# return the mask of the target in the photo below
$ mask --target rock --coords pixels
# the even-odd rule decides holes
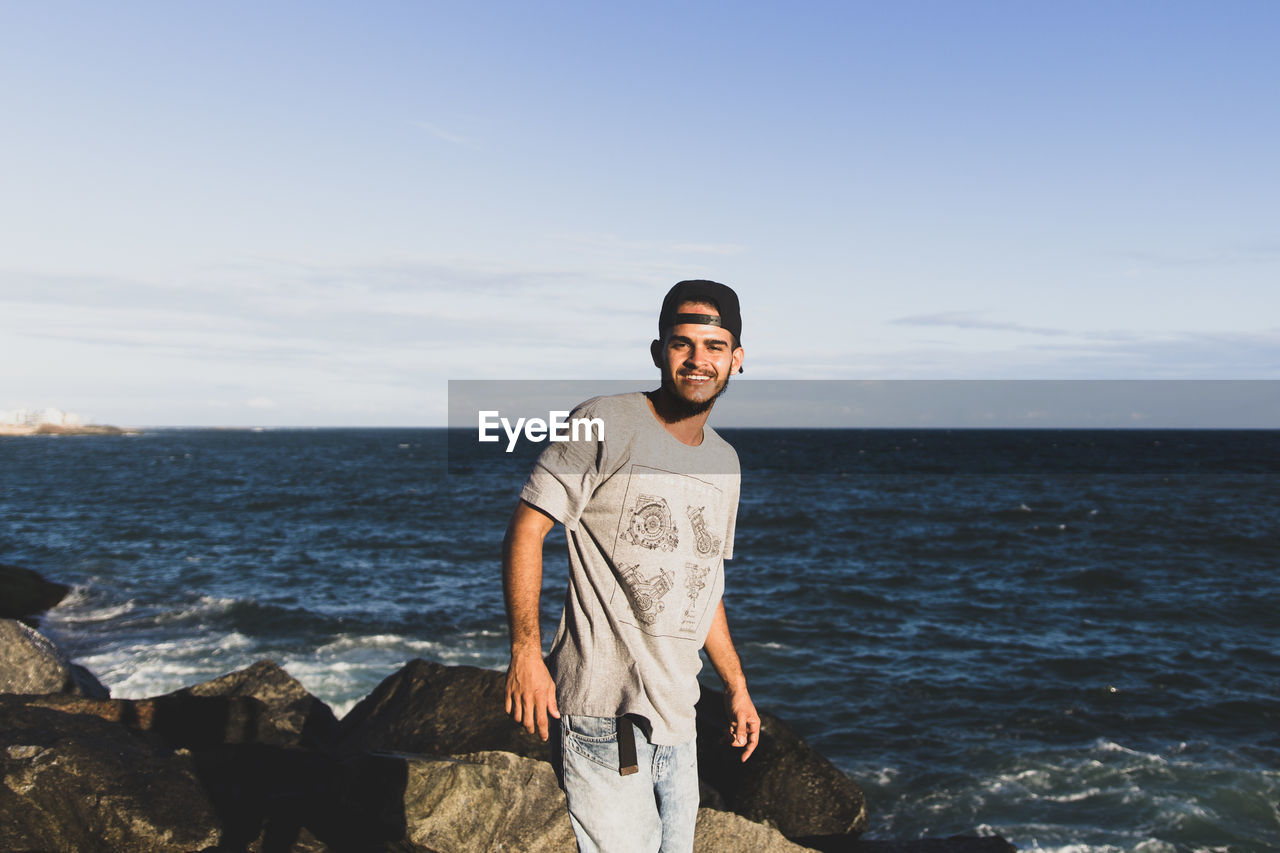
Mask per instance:
[[[1016,853],[1016,847],[998,836],[983,837],[959,836],[937,839],[923,839],[910,841],[876,840],[859,839],[848,836],[826,836],[796,839],[801,843],[821,853]]]
[[[64,718],[63,727],[97,746],[104,724],[126,734],[169,749],[189,764],[216,818],[225,850],[289,850],[295,853],[333,849],[367,849],[363,844],[371,836],[358,817],[343,813],[334,799],[343,775],[339,760],[320,750],[289,747],[268,742],[278,735],[262,702],[251,696],[197,696],[177,694],[142,700],[96,700],[60,694],[38,696],[13,696],[10,701],[37,711],[57,714]],[[259,737],[258,724],[266,724],[266,734]],[[116,849],[108,844],[93,849]]]
[[[110,698],[110,690],[98,680],[96,676],[85,667],[74,662],[69,662],[68,666],[70,683],[69,693],[79,696],[102,699]]]
[[[378,840],[399,837],[416,846],[441,853],[479,853],[483,851],[518,850],[527,853],[559,853],[576,849],[564,799],[548,763],[503,752],[481,752],[455,758],[389,753],[369,754],[353,760],[342,805],[347,812],[362,815]]]
[[[868,824],[864,793],[851,779],[808,745],[777,717],[761,710],[762,730],[758,748],[745,764],[740,759],[741,751],[725,744],[728,723],[721,693],[704,687],[697,708],[699,775],[718,791],[728,809],[755,822],[775,825],[788,839],[803,836],[846,835],[862,833]]]
[[[402,830],[404,839],[416,848],[446,853],[484,853],[488,851],[518,850],[527,853],[565,853],[577,849],[564,800],[549,763],[509,753],[485,751],[447,758],[385,753],[368,755],[353,761],[346,799],[347,808],[377,814],[377,819],[367,818],[367,825],[377,825],[376,838],[389,839]],[[737,815],[700,808],[695,840],[695,853],[722,853],[726,851],[751,851],[755,853],[802,853],[806,849],[790,842],[772,828],[752,823]]]
[[[266,851],[347,850],[370,850],[367,828],[338,807],[334,794],[343,778],[339,761],[319,750],[248,743],[223,745],[193,752],[198,774],[214,806],[223,830],[223,848],[230,850],[258,849]]]
[[[68,714],[91,716],[135,730],[153,733],[175,748],[204,749],[225,745],[271,743],[276,739],[276,729],[270,722],[264,703],[250,696],[204,697],[172,695],[140,700],[103,700],[63,694],[25,696],[28,705],[48,708]]]
[[[443,756],[477,751],[498,750],[547,761],[547,746],[510,720],[504,710],[505,673],[415,660],[384,681],[340,722],[336,742],[338,750],[348,757],[362,752],[383,751]],[[766,734],[754,757],[744,766],[737,759],[738,753],[719,743],[728,727],[719,694],[707,690],[699,704],[699,765],[704,782],[702,804],[720,806],[758,822],[769,821],[788,836],[857,833],[866,827],[866,813],[862,791],[845,774],[810,748],[775,717],[764,713]]]
[[[65,693],[102,698],[109,697],[109,692],[87,669],[71,663],[46,637],[21,622],[11,619],[1,619],[0,624],[0,693],[36,694]]]
[[[35,626],[35,616],[54,607],[70,592],[70,587],[64,584],[47,581],[35,571],[10,565],[0,564],[0,619],[22,619]]]
[[[505,713],[505,673],[468,666],[450,666],[416,659],[382,682],[371,694],[355,706],[340,722],[335,745],[345,755],[376,751],[405,752],[432,755],[445,755],[492,750],[498,750],[547,761],[547,745],[512,721]]]
[[[100,719],[27,704],[29,697],[0,695],[0,849],[56,851],[194,851],[217,845],[222,838],[213,810],[198,777],[191,754],[174,751],[157,740]]]
[[[338,721],[329,706],[309,693],[300,683],[274,662],[264,659],[245,669],[233,672],[210,681],[184,688],[168,695],[173,698],[252,697],[263,704],[264,716],[255,727],[255,741],[283,746],[309,746],[325,743],[334,735]]]
[[[774,828],[750,821],[740,815],[703,807],[699,811],[693,853],[724,853],[728,851],[752,851],[756,853],[804,853],[810,849],[789,840]]]

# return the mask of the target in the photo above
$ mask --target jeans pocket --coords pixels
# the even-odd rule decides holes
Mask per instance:
[[[616,772],[619,768],[619,756],[617,738],[617,721],[613,718],[596,717],[562,714],[564,745],[566,750]]]

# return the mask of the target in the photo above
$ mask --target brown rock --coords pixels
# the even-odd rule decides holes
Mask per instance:
[[[256,727],[256,741],[284,746],[307,746],[323,744],[336,732],[337,720],[329,706],[309,693],[300,683],[274,662],[263,660],[241,670],[168,694],[174,698],[252,697],[263,704],[263,717]]]
[[[562,792],[548,763],[503,752],[480,752],[448,758],[398,754],[367,755],[355,761],[349,778],[348,809],[356,799],[380,811],[374,838],[387,839],[399,832],[416,849],[427,849],[441,853],[482,853],[511,850],[527,853],[570,853],[577,849]],[[744,851],[755,853],[802,853],[806,849],[786,840],[777,830],[748,821],[737,815],[705,808],[699,810],[695,841],[695,853],[718,853]]]
[[[276,729],[269,721],[265,706],[255,698],[247,696],[203,697],[172,695],[140,700],[102,700],[65,694],[25,696],[26,704],[70,714],[90,716],[135,730],[154,733],[174,748],[202,749],[221,745],[272,742],[277,736]]]
[[[27,696],[0,696],[0,849],[55,851],[194,851],[217,845],[221,837],[214,811],[199,781],[191,754],[173,750],[156,739],[90,716],[70,714],[26,703]]]
[[[35,571],[10,565],[0,564],[0,619],[21,619],[34,627],[36,623],[35,616],[56,606],[70,591],[70,587],[64,584],[47,581]]]
[[[382,682],[372,693],[353,708],[339,724],[336,746],[345,755],[376,751],[404,752],[431,755],[448,755],[489,750],[498,750],[547,761],[547,745],[513,722],[505,713],[505,673],[468,666],[450,666],[416,659]]]
[[[741,751],[724,743],[728,725],[721,693],[704,687],[697,708],[699,773],[722,797],[726,808],[753,821],[775,825],[786,837],[859,834],[868,825],[865,798],[859,786],[772,714],[761,711],[762,729],[759,744],[751,758],[743,764],[740,759]]]
[[[0,618],[0,693],[36,694],[65,693],[106,698],[110,693],[87,669],[71,663],[45,636],[20,621]]]
[[[1016,847],[998,836],[983,837],[969,836],[954,836],[946,838],[909,840],[904,841],[859,839],[850,836],[827,836],[796,839],[819,853],[1016,853]]]
[[[751,851],[755,853],[805,853],[810,849],[788,840],[775,828],[750,821],[740,815],[703,807],[699,811],[693,853],[725,853],[729,851]]]

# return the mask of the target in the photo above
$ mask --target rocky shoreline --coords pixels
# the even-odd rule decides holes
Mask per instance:
[[[0,849],[16,851],[389,851],[445,853],[495,850],[574,851],[568,816],[542,743],[511,722],[502,711],[503,672],[414,660],[388,677],[341,719],[279,666],[269,660],[162,696],[133,700],[113,699],[92,674],[71,662],[32,626],[40,612],[55,605],[67,590],[25,570],[0,565]],[[1014,848],[1002,839],[965,837],[901,842],[860,839],[868,818],[862,789],[767,711],[760,746],[746,765],[718,736],[726,727],[718,694],[705,688],[698,709],[701,796],[696,851],[909,853],[1004,853]]]
[[[76,426],[65,426],[54,424],[26,425],[5,424],[0,424],[0,436],[30,436],[34,435],[53,436],[114,435],[138,435],[139,431],[131,429],[124,429],[116,426],[91,424]]]

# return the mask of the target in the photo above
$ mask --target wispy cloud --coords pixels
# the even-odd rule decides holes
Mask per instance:
[[[895,325],[942,327],[980,331],[1002,331],[1046,337],[1063,338],[1073,338],[1090,341],[1117,342],[1138,340],[1141,336],[1132,332],[1117,330],[1073,330],[1059,327],[1039,326],[1016,322],[990,319],[976,312],[954,311],[897,317],[889,322]]]
[[[473,139],[450,131],[428,122],[414,120],[410,122],[411,125],[425,131],[432,136],[436,138],[454,145],[468,147],[476,144]]]
[[[973,312],[952,311],[913,315],[896,318],[890,322],[897,325],[930,326],[940,326],[963,329],[1008,331],[1047,336],[1073,336],[1077,334],[1064,329],[1029,325],[1012,322],[987,319]]]
[[[1135,264],[1166,269],[1186,268],[1191,269],[1222,267],[1256,266],[1280,263],[1280,241],[1261,240],[1254,242],[1246,242],[1225,246],[1191,247],[1180,250],[1134,250],[1118,252],[1117,257]]]
[[[621,237],[611,234],[568,234],[561,238],[564,242],[582,247],[649,254],[672,255],[703,255],[725,257],[739,255],[748,251],[748,247],[735,243],[642,240]]]

